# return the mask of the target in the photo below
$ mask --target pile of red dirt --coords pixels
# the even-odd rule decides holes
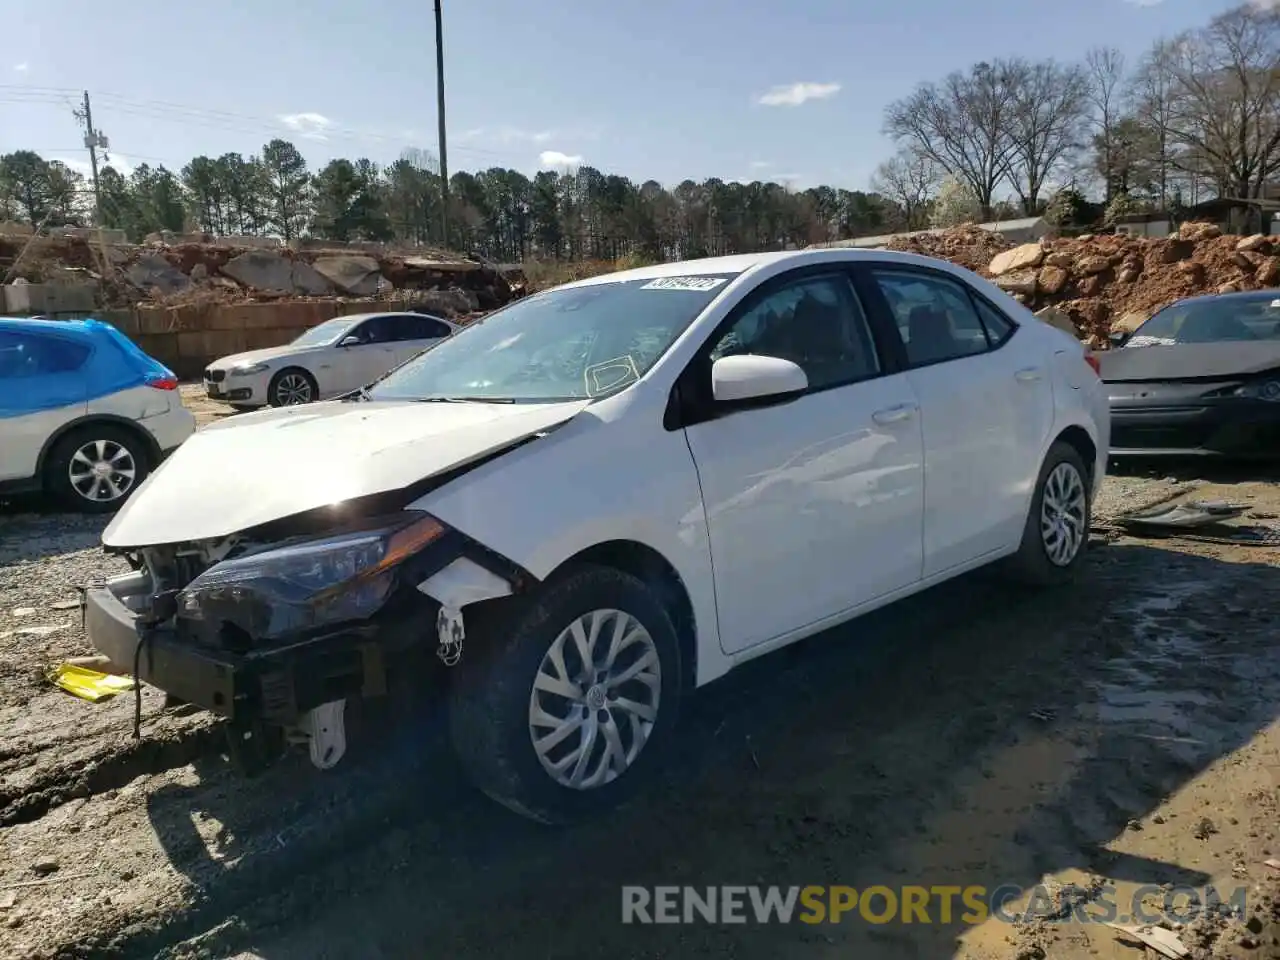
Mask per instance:
[[[1027,244],[998,252],[977,270],[1023,303],[1076,334],[1092,346],[1105,346],[1107,334],[1116,329],[1130,331],[1161,307],[1182,298],[1209,293],[1269,289],[1280,283],[1280,237],[1223,235],[1217,225],[1186,222],[1175,236],[1157,239],[1119,235],[1097,235]],[[950,242],[957,255],[943,257],[973,269],[973,261],[959,251],[974,246],[966,231],[956,231],[958,239]],[[947,250],[945,240],[937,245]]]
[[[950,261],[973,271],[982,273],[995,256],[1010,247],[1008,241],[1001,235],[983,230],[973,225],[966,225],[942,232],[907,235],[893,238],[886,246],[890,250],[917,254]]]

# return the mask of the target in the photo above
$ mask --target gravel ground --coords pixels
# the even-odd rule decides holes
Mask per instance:
[[[11,509],[0,513],[0,957],[489,957],[902,957],[1033,958],[1140,957],[1105,927],[1057,922],[888,924],[623,926],[619,920],[623,884],[924,884],[1112,884],[1123,894],[1146,882],[1250,888],[1248,916],[1204,918],[1179,932],[1196,957],[1280,957],[1275,910],[1276,805],[1280,797],[1280,652],[1273,637],[1280,614],[1280,549],[1108,536],[1091,552],[1081,585],[1049,594],[1022,594],[981,571],[747,666],[695,697],[664,784],[607,820],[559,832],[535,827],[498,809],[462,783],[431,705],[393,724],[374,720],[353,731],[348,760],[324,774],[294,756],[255,780],[240,780],[227,767],[218,728],[201,713],[165,707],[159,693],[144,692],[142,740],[132,740],[133,697],[89,705],[56,690],[42,678],[45,665],[90,652],[79,627],[74,586],[119,568],[95,547],[103,521]],[[1280,483],[1246,477],[1119,476],[1109,479],[1097,509],[1101,517],[1178,495],[1247,502],[1259,518],[1280,515]]]

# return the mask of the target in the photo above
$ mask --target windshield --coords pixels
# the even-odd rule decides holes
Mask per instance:
[[[371,399],[448,399],[514,402],[545,402],[598,398],[618,392],[641,377],[733,277],[706,275],[598,283],[582,287],[560,288],[527,297],[479,321],[389,374],[367,392]]]
[[[1139,327],[1124,346],[1128,348],[1163,345],[1266,340],[1280,340],[1280,300],[1274,292],[1257,297],[1229,297],[1188,300],[1164,308]]]
[[[328,320],[306,331],[292,341],[292,345],[306,346],[321,345],[334,341],[346,330],[353,326],[353,320],[349,317]]]

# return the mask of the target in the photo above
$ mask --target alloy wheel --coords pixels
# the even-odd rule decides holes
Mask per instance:
[[[122,444],[111,440],[94,440],[81,445],[72,456],[68,466],[68,475],[71,487],[81,497],[92,502],[105,503],[121,499],[128,494],[133,487],[137,477],[138,467],[132,452]]]
[[[1041,523],[1042,540],[1047,557],[1055,566],[1066,567],[1076,558],[1088,534],[1086,527],[1087,497],[1083,477],[1072,463],[1060,462],[1053,469],[1046,480],[1042,498]]]
[[[307,377],[299,373],[289,373],[282,376],[277,383],[275,390],[276,399],[280,406],[310,403],[312,399],[312,387]]]
[[[559,633],[544,656],[535,677],[529,703],[528,724],[534,750],[545,772],[559,785],[580,791],[596,788],[615,780],[634,764],[652,732],[660,707],[661,671],[658,650],[650,634],[635,617],[615,609],[600,609],[584,614]]]

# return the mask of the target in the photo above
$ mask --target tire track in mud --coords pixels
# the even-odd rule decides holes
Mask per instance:
[[[131,732],[115,729],[92,736],[99,741],[90,755],[66,760],[55,759],[32,777],[0,788],[0,827],[34,822],[62,804],[121,788],[140,776],[157,774],[187,765],[216,752],[223,744],[225,735],[220,723],[198,722],[178,730],[144,731],[142,739],[134,740]],[[65,739],[34,749],[20,744],[4,747],[0,757],[0,777],[8,773],[15,760],[19,770],[30,766],[34,756],[64,749],[68,743]]]

